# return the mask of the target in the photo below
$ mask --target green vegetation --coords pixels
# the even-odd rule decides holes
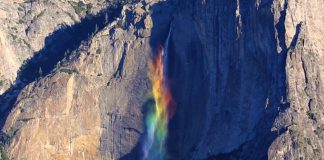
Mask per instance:
[[[3,80],[0,80],[0,85],[1,87],[4,83]]]
[[[121,5],[125,4],[135,2],[135,0],[117,0],[115,1],[110,2],[113,3],[111,4],[118,6],[116,5],[123,4]]]
[[[28,61],[29,60],[24,60],[20,68],[23,69],[25,69],[27,65]]]
[[[117,28],[124,29],[126,26],[125,20],[122,19],[120,22],[119,20],[115,26]]]
[[[18,7],[18,11],[24,12],[23,11],[25,10],[21,7]]]
[[[21,24],[25,23],[24,22],[24,20],[20,19],[19,19],[18,23]]]
[[[4,148],[0,143],[0,160],[9,160],[9,157],[8,157],[6,152],[5,152]]]
[[[13,137],[15,137],[18,131],[18,129],[16,129],[12,127],[11,127],[9,131],[6,135],[5,144],[9,145],[12,141]]]
[[[18,76],[22,76],[19,74],[21,74],[21,70],[22,71],[26,68],[28,61],[29,60],[24,60],[22,64],[19,69],[18,74]],[[12,86],[11,85],[11,87],[12,87]]]
[[[134,1],[132,0],[119,0],[123,2],[121,3],[130,3]]]
[[[23,41],[27,47],[31,48],[31,46],[24,38]]]
[[[24,119],[20,119],[17,121],[26,122],[27,122],[36,118],[22,118]]]
[[[12,27],[10,28],[16,32],[18,32],[17,28],[16,27]]]
[[[97,24],[95,25],[95,29],[94,33],[97,33],[99,30],[99,28]]]
[[[43,76],[43,72],[41,66],[39,69],[39,76],[42,77]]]
[[[67,49],[64,53],[64,57],[66,57],[67,58],[70,54],[71,53],[69,49]]]
[[[25,0],[24,3],[31,3],[36,2],[36,0]]]
[[[44,10],[40,12],[42,13],[40,13],[34,17],[33,16],[32,22],[34,22],[38,19],[43,16],[46,10],[47,9]]]
[[[41,13],[36,16],[36,20],[37,19],[44,15],[44,14],[46,10],[45,8],[42,12],[41,10]]]
[[[14,41],[15,40],[17,39],[17,36],[11,33],[10,34]]]
[[[308,118],[312,120],[316,121],[315,113],[311,112],[312,111],[307,111]]]
[[[81,1],[77,2],[69,1],[69,2],[74,9],[76,14],[80,14],[84,12],[90,12],[93,6],[91,3],[87,4],[86,4]]]
[[[101,54],[101,49],[99,47],[96,51],[96,54]]]
[[[64,12],[74,21],[76,21],[72,14],[68,12]]]
[[[71,74],[75,73],[78,74],[78,71],[76,69],[62,68],[61,67],[60,72],[62,72],[66,73]]]
[[[16,135],[18,131],[18,129],[13,129],[15,128],[11,127],[8,133],[0,135],[0,160],[9,160],[9,159],[5,151],[4,145],[5,146],[9,146],[12,141],[12,140]]]
[[[86,5],[87,11],[91,11],[91,10],[93,7],[94,6],[90,3]]]
[[[55,65],[56,71],[59,71],[61,67],[61,65],[60,61]]]

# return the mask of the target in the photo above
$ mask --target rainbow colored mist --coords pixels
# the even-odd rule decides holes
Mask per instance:
[[[165,144],[168,132],[168,122],[171,115],[171,106],[172,98],[169,86],[167,82],[166,75],[166,60],[167,53],[164,53],[164,48],[161,46],[159,49],[158,53],[154,59],[149,64],[149,78],[152,83],[152,97],[154,100],[154,105],[150,106],[150,108],[146,120],[147,133],[146,138],[144,142],[143,149],[144,154],[143,156],[143,160],[164,160],[166,155],[166,151]]]

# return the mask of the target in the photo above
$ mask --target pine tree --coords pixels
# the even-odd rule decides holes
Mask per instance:
[[[41,66],[39,69],[39,76],[42,77],[43,76],[43,72]]]
[[[99,28],[97,24],[95,25],[95,29],[94,33],[97,33],[99,30]]]

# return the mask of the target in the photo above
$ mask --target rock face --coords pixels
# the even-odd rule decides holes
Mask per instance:
[[[47,44],[46,38],[55,31],[67,25],[71,25],[77,23],[88,14],[94,14],[111,4],[105,1],[102,2],[94,0],[88,0],[84,2],[80,2],[75,0],[63,1],[32,0],[14,0],[10,1],[2,0],[0,3],[0,20],[1,24],[0,31],[0,44],[1,54],[0,63],[4,65],[0,65],[0,81],[2,82],[0,86],[0,92],[1,94],[13,84],[18,71],[22,64],[26,62],[30,58]]]
[[[4,123],[0,137],[2,147],[10,159],[141,159],[141,140],[146,128],[144,122],[151,85],[147,76],[147,63],[170,31],[168,70],[172,93],[177,106],[175,114],[169,123],[169,132],[167,146],[169,159],[321,159],[324,155],[324,118],[323,67],[324,42],[323,13],[324,7],[320,1],[274,0],[223,1],[207,0],[152,0],[128,2],[112,12],[102,11],[111,9],[112,3],[93,0],[80,2],[66,1],[50,2],[45,0],[26,2],[21,1],[0,2],[0,19],[8,25],[0,26],[0,62],[5,65],[0,66],[1,93],[7,91],[0,98],[1,119]],[[18,80],[14,81],[18,70],[23,61],[30,57],[38,57],[32,53],[38,53],[39,57],[26,61],[26,69],[18,73]],[[55,57],[55,62],[51,57],[54,53],[62,55],[62,59]],[[24,22],[19,23],[20,15],[24,15]],[[13,89],[7,90],[10,83],[14,83]],[[55,63],[55,67],[43,67]],[[72,27],[64,30],[65,25]],[[98,15],[90,18],[86,15]],[[62,45],[74,47],[57,47]],[[10,99],[13,103],[5,103]]]
[[[174,55],[174,78],[178,81],[187,83],[177,83],[174,89],[178,99],[176,101],[181,104],[178,108],[174,126],[176,130],[172,142],[177,141],[178,145],[173,151],[176,157],[182,157],[198,159],[212,158],[219,159],[223,158],[228,159],[319,159],[323,153],[322,142],[322,129],[323,83],[323,59],[323,37],[322,30],[319,26],[323,25],[321,11],[323,5],[312,3],[312,9],[306,10],[309,2],[289,1],[249,1],[245,2],[193,1],[179,2],[180,8],[174,17],[172,42]],[[193,26],[186,28],[182,26]],[[255,152],[256,147],[259,151]]]

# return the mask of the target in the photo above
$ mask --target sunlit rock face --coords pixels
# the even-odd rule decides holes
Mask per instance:
[[[57,63],[47,75],[40,74],[44,69],[37,69],[35,74],[22,75],[23,78],[27,77],[32,82],[19,91],[19,85],[1,97],[1,118],[4,122],[1,137],[2,142],[0,147],[4,146],[7,155],[13,159],[120,159],[132,152],[134,148],[141,145],[141,137],[144,133],[145,125],[144,109],[150,97],[149,92],[151,84],[147,75],[147,65],[155,49],[150,37],[158,42],[163,40],[167,31],[172,12],[169,3],[158,3],[154,1],[146,3],[142,2],[124,5],[114,13],[107,11],[107,16],[100,13],[100,20],[96,16],[84,19],[69,28],[62,27],[50,37],[61,45],[78,45],[75,50],[57,48],[56,44],[45,47],[55,50],[54,54],[63,55],[63,59],[56,62]],[[51,59],[41,57],[32,62],[28,62],[27,69],[31,68],[34,72],[35,67],[41,68],[46,62],[53,63]],[[161,17],[153,23],[157,25],[156,31],[152,34],[152,18]],[[131,156],[131,159],[137,159],[143,155],[135,150],[135,156]],[[12,106],[8,106],[6,102],[11,99],[15,100]],[[107,19],[108,23],[102,26],[102,22]],[[15,93],[19,94],[17,98],[12,98]],[[10,113],[6,114],[7,108],[11,108]],[[73,39],[80,41],[80,43],[74,43]],[[151,15],[152,10],[157,12]],[[102,20],[98,23],[88,24]],[[166,12],[160,12],[164,8]],[[90,33],[82,33],[87,30]],[[34,73],[26,70],[26,73]]]
[[[157,106],[163,91],[154,96],[154,87],[159,86],[150,75],[156,70],[149,65],[161,53],[161,43],[168,56],[163,61],[163,66],[167,66],[162,79],[168,83],[167,93],[172,96],[173,113],[162,120],[163,145],[163,159],[243,159],[319,159],[324,157],[323,80],[323,54],[324,49],[323,6],[320,1],[274,0],[221,1],[211,0],[145,0],[122,4],[112,12],[99,10],[112,7],[113,3],[92,0],[82,3],[60,1],[53,3],[45,1],[36,1],[31,4],[22,2],[6,2],[9,9],[0,9],[0,21],[13,20],[6,25],[19,22],[19,17],[26,13],[25,23],[17,23],[10,28],[0,27],[0,63],[0,77],[2,81],[0,93],[6,93],[0,97],[1,124],[0,147],[10,159],[100,159],[109,160],[117,159],[128,160],[145,159],[145,147],[149,125],[151,107]],[[41,54],[31,62],[27,61],[25,71],[17,73],[23,60]],[[50,53],[57,54],[61,59],[52,59]],[[160,101],[163,107],[168,107],[171,100],[166,103]],[[53,5],[57,5],[65,11],[57,11]],[[54,64],[52,67],[42,68],[45,64]],[[16,75],[20,77],[19,81],[14,82]],[[7,90],[12,82],[13,90]],[[91,9],[87,8],[89,3],[93,4]],[[15,41],[10,33],[17,36]]]
[[[77,7],[78,1],[73,0],[69,1],[58,1],[36,0],[38,1],[12,0],[8,1],[2,0],[0,4],[0,23],[2,24],[0,27],[0,46],[1,50],[0,55],[0,63],[2,64],[0,67],[0,81],[2,81],[2,85],[0,85],[0,94],[4,93],[10,86],[12,84],[14,85],[20,67],[25,64],[26,61],[34,55],[34,53],[40,50],[48,44],[48,37],[54,32],[62,27],[72,25],[79,22],[87,15],[94,14],[111,4],[107,1],[88,0],[78,4],[81,7]]]

